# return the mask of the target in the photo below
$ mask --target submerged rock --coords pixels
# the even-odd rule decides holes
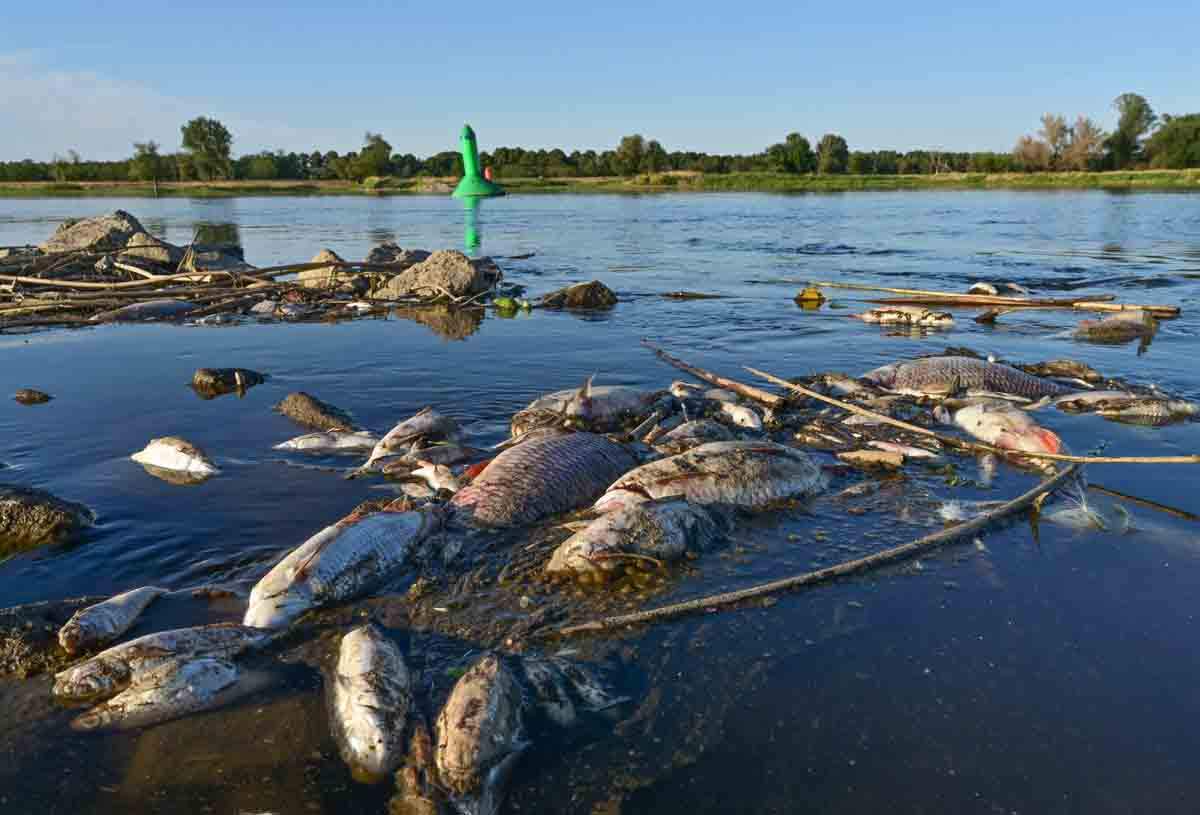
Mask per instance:
[[[17,390],[14,396],[14,400],[22,404],[29,405],[43,404],[53,399],[51,395],[35,389],[30,389],[25,388]]]
[[[331,265],[322,268],[301,270],[298,275],[298,281],[302,287],[349,292],[358,295],[366,294],[370,287],[370,281],[367,275],[342,271],[337,266]],[[322,249],[308,262],[337,264],[345,261],[331,249]]]
[[[44,544],[65,540],[92,522],[92,513],[82,505],[62,500],[42,490],[14,486],[0,485],[0,558],[21,551]]]
[[[191,386],[202,398],[209,398],[237,391],[237,393],[266,381],[266,377],[262,374],[248,369],[234,368],[200,368],[194,373]]]
[[[47,254],[84,250],[99,252],[113,251],[124,248],[130,239],[137,233],[146,233],[139,221],[128,212],[117,210],[111,214],[75,220],[69,220],[60,225],[52,237],[39,247],[41,251]]]
[[[69,600],[37,602],[0,610],[0,677],[11,675],[24,678],[59,669],[70,657],[59,645],[56,633],[76,612],[104,599],[97,597],[86,597]]]
[[[541,303],[544,307],[576,309],[605,309],[613,307],[618,301],[616,294],[604,284],[596,279],[590,282],[576,284],[547,294],[542,297]]]
[[[425,297],[432,298],[447,294],[455,298],[472,296],[489,290],[499,282],[502,276],[500,271],[490,259],[471,259],[462,253],[452,250],[443,250],[434,253],[424,260],[393,277],[371,295],[377,299],[396,299],[408,297]]]
[[[347,413],[304,392],[298,392],[287,395],[274,409],[301,425],[319,430],[328,430],[332,428],[354,429],[358,427]]]

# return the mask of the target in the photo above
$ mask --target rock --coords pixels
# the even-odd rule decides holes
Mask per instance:
[[[14,399],[21,404],[29,405],[42,404],[49,401],[54,398],[50,395],[35,389],[19,389],[14,395]]]
[[[547,294],[542,297],[541,304],[546,307],[557,308],[584,309],[601,309],[610,308],[618,302],[618,298],[614,292],[598,280],[594,280],[587,283],[576,284]]]
[[[1119,343],[1142,337],[1151,337],[1156,333],[1158,326],[1157,320],[1148,312],[1141,310],[1120,311],[1097,320],[1082,320],[1074,334],[1075,338],[1101,343]]]
[[[402,266],[400,272],[429,258],[432,254],[425,250],[404,250],[395,243],[387,242],[373,248],[367,257],[366,264],[396,264]]]
[[[301,425],[319,430],[326,430],[336,427],[348,429],[357,429],[357,426],[347,413],[304,392],[296,392],[289,395],[277,405],[274,409]]]
[[[67,221],[60,225],[52,237],[38,248],[46,254],[83,250],[100,252],[121,250],[133,235],[146,232],[142,226],[133,215],[120,209],[108,215]]]
[[[47,492],[36,489],[4,485],[0,485],[0,560],[11,554],[45,544],[65,540],[92,523],[92,514],[85,506],[59,499]]]
[[[187,249],[177,269],[181,273],[196,272],[197,275],[189,279],[196,282],[208,282],[211,278],[211,273],[222,272],[238,274],[246,274],[254,271],[256,267],[245,262],[241,255],[241,250],[234,247],[213,248],[197,246]]]
[[[31,246],[23,246],[21,247],[12,247],[0,248],[0,260],[21,260],[32,259],[42,254],[38,248]]]
[[[446,293],[456,298],[467,297],[487,291],[496,285],[502,277],[501,272],[490,259],[471,259],[462,253],[454,250],[444,250],[433,253],[426,259],[391,278],[371,295],[377,299],[397,299],[407,297],[426,297],[433,298]]]
[[[852,465],[868,469],[900,469],[904,463],[904,457],[900,452],[887,451],[853,450],[836,454],[838,459]]]
[[[86,597],[68,600],[37,602],[0,610],[0,677],[12,675],[23,678],[59,669],[73,659],[58,644],[57,633],[76,611],[107,599],[103,597]]]
[[[169,267],[173,269],[181,262],[185,254],[184,249],[156,238],[144,232],[138,232],[130,237],[120,255],[122,260],[129,258],[136,258]]]
[[[303,287],[347,292],[357,295],[365,295],[371,287],[369,275],[340,271],[334,266],[320,268],[303,270],[298,275],[298,281]],[[323,249],[308,262],[343,263],[343,259],[331,250]]]
[[[248,369],[234,368],[219,368],[215,369],[201,368],[194,373],[191,387],[203,398],[210,399],[227,393],[243,391],[265,381],[266,377],[259,373]]]

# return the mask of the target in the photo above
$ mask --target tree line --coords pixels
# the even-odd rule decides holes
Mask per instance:
[[[1158,116],[1144,97],[1126,92],[1113,101],[1119,119],[1113,133],[1106,133],[1089,117],[1080,115],[1070,124],[1062,114],[1044,114],[1038,133],[1021,136],[1010,152],[958,152],[934,150],[892,151],[851,151],[844,137],[830,132],[813,144],[795,131],[759,153],[726,155],[689,151],[668,151],[657,141],[637,134],[624,137],[614,149],[601,151],[502,147],[481,154],[481,162],[499,178],[554,178],[624,176],[673,171],[692,171],[717,174],[754,172],[877,175],[907,174],[1033,172],[1053,170],[1093,171],[1131,169],[1200,167],[1200,114]],[[75,150],[44,163],[31,160],[0,163],[0,181],[108,182],[130,180],[152,181],[269,180],[362,180],[375,176],[413,177],[462,175],[461,155],[454,149],[423,158],[396,151],[381,134],[368,132],[360,151],[264,152],[232,157],[233,134],[215,118],[199,117],[181,126],[181,150],[164,154],[156,142],[135,143],[132,157],[119,161],[84,161]]]

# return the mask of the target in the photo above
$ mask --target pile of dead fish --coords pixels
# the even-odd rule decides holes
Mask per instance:
[[[821,492],[846,469],[828,453],[873,452],[893,456],[900,464],[953,454],[926,437],[908,438],[863,416],[799,399],[764,409],[729,391],[676,382],[658,392],[588,382],[580,388],[548,393],[511,417],[511,438],[489,448],[471,445],[468,431],[452,416],[428,406],[380,435],[354,426],[349,416],[302,393],[289,398],[318,429],[276,445],[286,455],[361,456],[349,477],[396,479],[405,495],[374,511],[358,511],[323,528],[281,558],[251,589],[241,624],[218,624],[161,632],[113,645],[164,590],[144,587],[81,610],[61,629],[60,642],[72,655],[100,651],[56,675],[53,692],[61,699],[94,705],[74,721],[78,729],[141,727],[225,704],[261,688],[271,673],[262,666],[276,640],[308,612],[353,602],[427,568],[470,568],[476,541],[502,530],[532,529],[568,512],[585,512],[584,518],[541,566],[547,578],[602,584],[633,563],[652,562],[657,568],[721,545],[745,513],[780,511]],[[370,624],[346,633],[326,681],[332,729],[356,777],[373,780],[395,772],[399,794],[423,798],[446,796],[464,813],[494,812],[502,799],[506,779],[538,727],[565,727],[622,701],[604,669],[547,655],[484,654],[461,676],[429,730],[403,653],[384,630]],[[1017,367],[960,354],[887,364],[857,377],[828,373],[807,378],[809,385],[884,415],[932,424],[945,423],[1008,452],[1017,466],[1033,464],[1021,454],[1065,450],[1061,437],[1034,421],[1038,410],[1092,411],[1113,419],[1156,424],[1193,416],[1197,406],[1149,388],[1106,378],[1088,367],[1064,360]],[[133,457],[147,466],[192,477],[212,477],[220,470],[205,454],[179,437],[156,438]],[[240,384],[254,372],[202,376]]]

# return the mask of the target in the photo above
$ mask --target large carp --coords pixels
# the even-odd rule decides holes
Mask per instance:
[[[351,599],[383,582],[406,564],[415,547],[440,527],[440,518],[434,513],[414,511],[385,511],[364,516],[352,515],[322,530],[286,556],[253,587],[244,620],[246,626],[265,628],[281,627],[308,610]]]
[[[1027,374],[1010,366],[970,357],[943,356],[919,359],[886,365],[865,373],[863,378],[890,390],[932,395],[948,395],[961,389],[978,390],[1015,395],[1033,399],[1070,393],[1071,389],[1059,384]]]
[[[607,512],[622,506],[647,500],[679,496],[695,504],[721,504],[750,509],[762,508],[782,499],[815,494],[826,487],[826,480],[819,466],[803,451],[766,441],[734,441],[703,444],[683,453],[646,464],[628,473],[613,483],[594,505],[598,512]]]
[[[459,491],[450,502],[461,517],[476,525],[494,527],[530,524],[552,515],[582,507],[595,500],[612,482],[637,464],[636,456],[624,447],[600,435],[580,432],[565,435],[543,436],[525,441],[497,455],[470,485]]]

